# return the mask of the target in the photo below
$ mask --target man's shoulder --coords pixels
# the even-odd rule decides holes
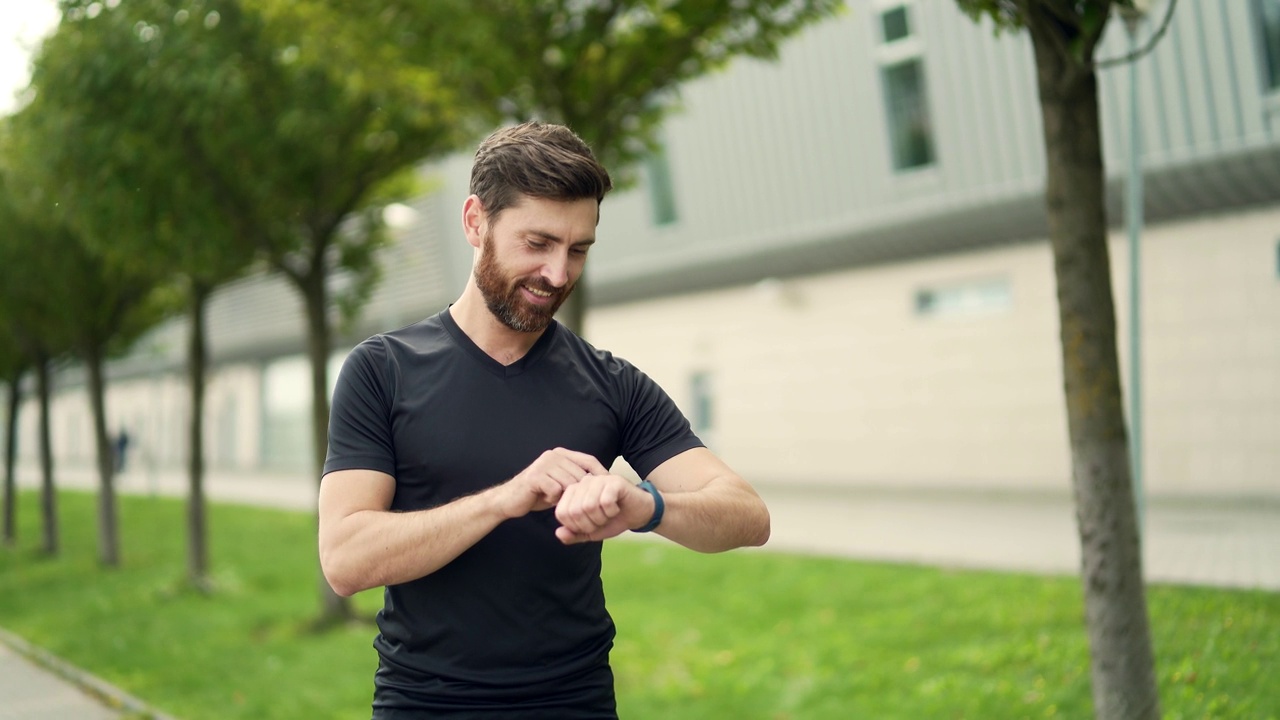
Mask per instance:
[[[415,353],[437,349],[448,340],[448,332],[439,313],[420,321],[392,330],[373,335],[359,344],[356,349],[363,352],[378,354],[395,354],[406,351]]]
[[[597,387],[610,389],[610,393],[617,398],[635,398],[637,393],[644,395],[656,388],[655,381],[634,363],[610,350],[598,348],[590,342],[561,326],[558,333],[557,342],[558,349],[552,351],[559,359],[552,366],[559,366],[563,371],[567,365],[575,369],[573,375]]]
[[[561,324],[557,329],[556,338],[561,353],[567,356],[580,365],[587,366],[612,374],[628,373],[638,370],[632,363],[609,350],[598,347]]]

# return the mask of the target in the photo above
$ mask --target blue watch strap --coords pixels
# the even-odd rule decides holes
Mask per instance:
[[[644,481],[638,484],[638,487],[650,493],[654,501],[654,511],[652,517],[643,527],[633,530],[634,532],[643,533],[651,532],[658,527],[662,520],[665,509],[665,504],[662,496],[654,486],[649,481]]]

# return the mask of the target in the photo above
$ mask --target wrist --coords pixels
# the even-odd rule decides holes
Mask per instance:
[[[656,529],[662,521],[665,511],[665,503],[661,494],[649,481],[643,481],[636,487],[650,494],[654,504],[654,508],[651,518],[642,526],[638,528],[633,528],[633,532],[644,533],[650,532]]]
[[[526,508],[522,508],[518,497],[513,494],[507,482],[491,487],[472,497],[481,502],[483,514],[493,516],[498,522],[518,518],[530,511]]]

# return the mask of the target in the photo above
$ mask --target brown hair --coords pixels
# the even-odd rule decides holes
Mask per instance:
[[[532,121],[500,129],[491,134],[478,147],[471,173],[470,192],[478,197],[491,222],[505,209],[518,203],[521,196],[564,201],[594,198],[598,205],[612,188],[612,182],[606,169],[597,161],[588,145],[566,126]]]

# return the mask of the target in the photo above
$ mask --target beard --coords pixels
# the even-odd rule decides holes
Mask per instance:
[[[559,308],[572,292],[575,285],[557,288],[548,283],[544,278],[536,276],[520,278],[511,278],[499,264],[491,232],[483,238],[481,253],[474,273],[477,285],[488,309],[499,321],[512,330],[528,333],[540,332],[548,326]],[[522,286],[545,293],[551,293],[551,302],[545,305],[535,305],[526,300],[521,293]]]

